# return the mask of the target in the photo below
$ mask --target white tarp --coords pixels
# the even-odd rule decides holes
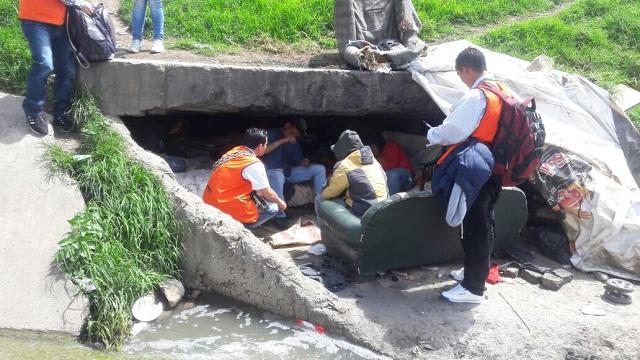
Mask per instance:
[[[612,109],[619,110],[611,101],[610,94],[582,77],[554,70],[529,71],[530,62],[493,52],[476,46],[486,55],[488,71],[522,97],[531,96],[535,98],[546,129],[546,142],[565,149],[578,155],[593,165],[592,180],[588,187],[593,193],[583,206],[590,208],[593,219],[578,219],[568,214],[565,226],[578,229],[575,237],[576,252],[572,259],[575,266],[586,271],[602,271],[629,278],[640,280],[640,190],[630,169],[618,136]],[[426,57],[415,63],[409,68],[415,81],[423,87],[444,113],[448,114],[453,103],[459,100],[468,89],[460,80],[454,68],[455,58],[461,50],[474,44],[464,40],[432,46]],[[638,144],[637,130],[632,128],[632,143]],[[637,158],[638,154],[626,154],[630,159]]]

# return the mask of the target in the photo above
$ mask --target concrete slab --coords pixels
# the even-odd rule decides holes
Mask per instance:
[[[53,256],[57,248],[57,244],[69,230],[68,220],[84,208],[84,202],[81,195],[69,179],[65,181],[47,182],[39,160],[45,151],[44,144],[55,141],[52,130],[48,136],[42,138],[33,136],[25,122],[21,107],[22,97],[0,93],[0,175],[0,256],[0,328],[8,328],[76,332],[80,330],[86,311],[86,299],[74,296],[76,291],[72,283],[60,272],[52,266]]]
[[[101,107],[105,114],[116,116],[185,111],[229,113],[247,113],[268,115],[351,116],[383,116],[387,118],[410,118],[418,120],[428,120],[441,113],[425,92],[411,78],[411,73],[403,71],[387,73],[345,70],[222,65],[134,59],[116,59],[109,62],[92,64],[91,68],[80,70],[79,80],[82,84],[105,100]]]

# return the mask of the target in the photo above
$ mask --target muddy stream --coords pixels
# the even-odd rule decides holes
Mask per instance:
[[[192,308],[175,310],[150,323],[135,323],[133,331],[134,335],[118,354],[94,350],[77,342],[75,338],[67,335],[26,331],[0,330],[0,359],[9,359],[154,359],[318,359],[384,359],[372,352],[326,333],[320,333],[310,325],[298,323],[216,294],[202,294]]]

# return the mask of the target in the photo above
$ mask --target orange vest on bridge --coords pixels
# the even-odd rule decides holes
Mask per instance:
[[[252,191],[252,184],[242,176],[242,171],[248,166],[260,160],[255,156],[240,156],[227,161],[214,170],[211,175],[203,194],[203,201],[230,215],[238,221],[245,224],[257,221],[259,215],[258,210],[250,195]],[[238,146],[227,152],[224,156],[235,152],[249,150],[244,146]]]
[[[471,137],[488,146],[492,145],[496,135],[498,127],[503,104],[500,98],[496,95],[489,91],[480,90],[485,94],[487,103],[485,108],[485,112],[482,117],[476,130],[472,133]],[[452,153],[460,144],[456,144],[449,146],[442,156],[438,159],[437,164],[439,166],[444,162],[448,155]],[[508,94],[509,94],[508,89],[496,81],[484,80],[497,86]]]
[[[19,0],[19,11],[18,18],[21,20],[26,20],[40,22],[55,25],[61,25],[65,23],[66,9],[66,5],[59,0]]]

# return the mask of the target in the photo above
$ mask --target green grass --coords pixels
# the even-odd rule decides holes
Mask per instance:
[[[164,2],[165,16],[165,32],[172,37],[195,44],[206,44],[218,49],[233,47],[255,48],[260,39],[268,38],[272,41],[294,45],[301,42],[313,42],[322,48],[335,48],[335,41],[333,35],[333,0],[169,0]],[[414,0],[414,5],[423,24],[421,37],[427,41],[450,34],[459,33],[461,28],[491,24],[509,16],[547,10],[555,4],[550,0]],[[132,2],[124,0],[120,13],[126,23],[130,23]],[[146,24],[147,34],[151,26],[151,22],[148,16]]]
[[[181,227],[173,215],[171,204],[159,179],[143,167],[129,158],[125,151],[123,139],[109,127],[108,121],[99,111],[95,99],[85,94],[75,101],[71,114],[83,124],[81,132],[86,153],[90,158],[78,160],[58,146],[52,146],[47,153],[46,163],[52,174],[69,173],[77,182],[87,200],[85,210],[70,220],[71,231],[61,242],[55,258],[65,273],[75,281],[89,278],[97,289],[86,294],[90,303],[90,315],[87,326],[88,340],[108,348],[119,348],[128,337],[132,323],[130,307],[137,298],[155,289],[158,283],[169,277],[179,277],[180,241]]]
[[[22,34],[17,16],[17,1],[13,0],[0,0],[0,90],[16,93],[20,93],[24,90],[27,74],[30,64],[30,54],[27,43]]]

